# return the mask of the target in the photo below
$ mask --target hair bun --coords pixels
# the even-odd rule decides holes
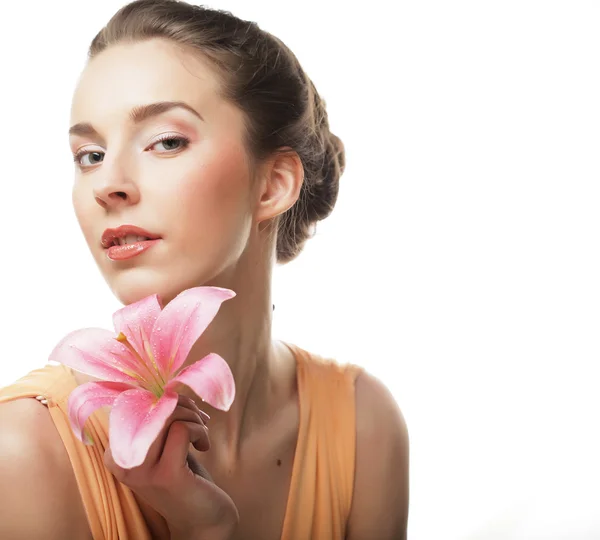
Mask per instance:
[[[328,158],[333,166],[329,168],[334,171],[336,181],[339,180],[345,169],[346,162],[345,157],[345,147],[341,139],[330,131],[327,143],[327,152]],[[329,173],[326,178],[333,178]]]

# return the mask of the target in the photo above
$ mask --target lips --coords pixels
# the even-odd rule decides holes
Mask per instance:
[[[116,228],[110,228],[105,230],[102,236],[101,241],[102,247],[106,249],[119,244],[118,239],[123,238],[129,235],[145,237],[150,240],[160,239],[160,236],[133,225],[123,225]]]

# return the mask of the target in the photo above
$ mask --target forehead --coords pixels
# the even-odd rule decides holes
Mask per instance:
[[[130,109],[145,103],[180,100],[205,109],[213,108],[223,100],[219,96],[219,81],[216,73],[210,63],[196,52],[162,39],[154,39],[141,42],[113,45],[92,59],[87,65],[81,75],[74,93],[71,110],[71,123],[96,119],[108,119],[116,115],[125,118]]]

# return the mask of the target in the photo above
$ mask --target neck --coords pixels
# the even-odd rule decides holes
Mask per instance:
[[[219,354],[228,364],[233,374],[236,388],[235,399],[229,411],[225,412],[213,408],[198,398],[188,387],[182,386],[179,392],[195,400],[199,407],[210,415],[209,428],[212,448],[218,448],[222,456],[227,455],[232,462],[237,461],[244,439],[268,420],[268,413],[277,397],[277,387],[274,382],[282,368],[277,344],[273,343],[271,334],[273,311],[270,290],[271,277],[270,264],[261,268],[257,264],[248,266],[241,271],[239,266],[234,275],[223,277],[214,285],[229,288],[236,292],[236,297],[223,303],[215,318],[192,348],[183,368],[199,360],[211,352]]]

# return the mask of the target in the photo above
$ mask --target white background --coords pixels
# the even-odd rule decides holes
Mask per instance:
[[[209,4],[256,22],[289,44],[327,102],[332,130],[345,141],[348,161],[338,205],[298,260],[275,271],[275,335],[313,351],[363,365],[389,385],[407,419],[411,444],[411,494],[409,539],[600,539],[600,465],[598,369],[599,281],[600,3],[589,1],[367,2],[351,6],[345,2],[282,2],[225,0]],[[3,309],[1,386],[44,364],[52,347],[67,331],[86,326],[111,327],[111,313],[119,307],[98,273],[77,226],[70,202],[73,167],[67,139],[71,95],[92,38],[122,1],[11,2],[2,7],[0,45],[2,107],[0,145]]]

